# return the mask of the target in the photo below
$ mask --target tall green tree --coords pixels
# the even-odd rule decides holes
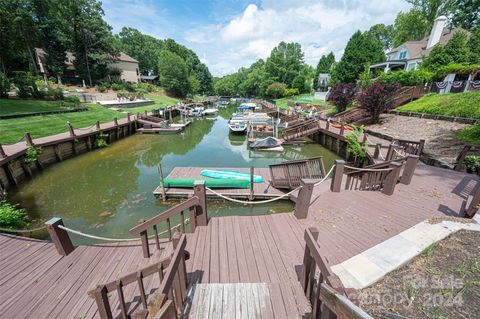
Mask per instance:
[[[136,29],[124,26],[117,36],[116,36],[120,44],[119,49],[139,61],[139,67],[140,71],[143,75],[158,74],[158,57],[159,53],[162,49],[163,45],[162,41],[151,36],[143,34]]]
[[[372,26],[369,30],[369,32],[373,34],[383,45],[383,50],[388,50],[392,48],[393,40],[393,39],[395,35],[395,29],[393,25],[377,24]]]
[[[189,90],[189,83],[188,79],[189,77],[187,65],[184,59],[172,52],[165,49],[159,52],[158,66],[159,76],[160,85],[164,87],[167,91],[179,97],[184,97],[188,94]]]
[[[396,47],[407,41],[417,41],[422,39],[425,35],[427,28],[428,22],[421,10],[413,9],[405,13],[399,12],[395,20],[394,25],[395,31],[393,39],[393,47]]]
[[[428,35],[433,26],[435,20],[438,16],[447,12],[449,0],[407,0],[408,3],[412,4],[414,9],[420,12],[422,16],[426,21],[425,30],[424,28],[423,36]]]
[[[472,64],[480,64],[480,25],[476,27],[476,28],[472,30],[470,37],[468,41],[468,47],[470,52],[469,57],[469,63]]]
[[[111,27],[103,20],[104,12],[102,8],[101,3],[95,0],[67,0],[70,17],[70,24],[72,28],[73,40],[73,50],[75,55],[75,59],[74,63],[76,71],[80,76],[88,80],[89,85],[92,86],[94,79],[103,79],[107,74],[108,70],[107,65],[118,55],[118,51],[114,45],[115,41],[111,31]]]
[[[293,81],[298,74],[302,71],[304,63],[304,55],[302,51],[300,43],[286,43],[282,41],[281,43],[272,50],[270,55],[265,64],[266,72],[271,76],[272,80],[286,84],[290,88],[292,85]]]
[[[365,64],[370,63],[370,64],[382,62],[385,60],[385,56],[382,43],[372,34],[368,31],[363,33],[361,31],[357,31],[352,36],[348,42],[343,55],[341,59],[336,66],[332,73],[332,81],[339,83],[351,83],[356,81],[364,68]]]
[[[480,0],[447,0],[447,7],[448,15],[450,18],[451,25],[455,27],[459,27],[467,30],[471,30],[480,25]]]
[[[332,51],[327,55],[322,55],[316,67],[313,82],[313,88],[316,89],[318,88],[318,80],[319,74],[324,73],[330,73],[335,62],[335,57]]]

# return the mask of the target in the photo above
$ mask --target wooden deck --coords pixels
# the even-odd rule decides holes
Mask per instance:
[[[255,168],[254,174],[262,177],[264,181],[263,183],[254,183],[254,197],[257,199],[273,198],[284,194],[282,191],[270,186],[270,173],[268,168]],[[206,179],[206,177],[200,175],[200,172],[205,169],[220,170],[235,170],[241,172],[250,173],[250,168],[220,168],[198,167],[175,167],[167,177],[170,178],[191,178]],[[214,190],[223,195],[234,198],[247,199],[250,193],[250,189],[228,188],[224,189],[220,188]],[[193,189],[187,188],[166,188],[167,197],[187,197],[193,193]],[[155,196],[161,196],[161,190],[159,186],[153,192]],[[215,197],[217,196],[207,190],[207,197]]]

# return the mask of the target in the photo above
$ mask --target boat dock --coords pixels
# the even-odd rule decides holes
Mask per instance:
[[[187,126],[191,124],[192,122],[193,121],[189,120],[184,123],[175,123],[173,124],[169,127],[164,128],[160,127],[149,127],[151,128],[144,127],[137,129],[137,132],[143,134],[161,134],[178,133],[184,130]]]
[[[261,176],[265,182],[259,183],[254,183],[254,199],[265,199],[274,198],[284,194],[284,192],[271,186],[271,178],[269,168],[255,168],[254,175]],[[233,170],[246,173],[250,173],[250,168],[222,168],[200,167],[175,167],[166,178],[188,178],[209,179],[200,174],[201,171],[206,169],[215,170]],[[248,199],[250,195],[250,189],[234,188],[219,188],[214,190],[223,195],[238,199]],[[193,188],[175,188],[167,187],[165,190],[167,197],[187,197],[193,194]],[[159,186],[153,191],[154,195],[158,197],[162,196],[161,186]],[[207,197],[216,197],[213,193],[207,190]]]

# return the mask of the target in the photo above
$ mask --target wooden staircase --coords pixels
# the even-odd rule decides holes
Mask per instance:
[[[287,141],[300,138],[302,137],[311,135],[317,132],[321,129],[320,122],[315,119],[310,119],[298,123],[288,127],[282,131],[283,138]]]
[[[358,107],[355,107],[348,110],[339,113],[335,115],[334,119],[335,121],[347,124],[351,123],[356,122],[368,116],[368,112],[365,110]]]
[[[269,165],[272,187],[279,188],[292,189],[301,185],[301,179],[307,179],[320,180],[326,175],[323,161],[323,157],[315,157],[306,159],[287,161],[277,164]]]

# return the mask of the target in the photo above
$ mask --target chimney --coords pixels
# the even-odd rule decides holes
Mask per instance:
[[[436,18],[428,40],[427,49],[431,48],[439,42],[444,28],[446,25],[447,17],[442,15]]]

